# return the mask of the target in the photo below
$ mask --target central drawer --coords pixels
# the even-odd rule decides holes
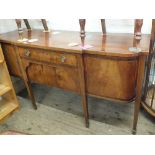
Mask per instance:
[[[38,49],[32,48],[18,48],[19,50],[20,57],[30,59],[37,61],[50,63],[61,64],[72,66],[77,66],[77,59],[75,55],[71,54],[67,54],[62,52],[58,52],[47,50]]]

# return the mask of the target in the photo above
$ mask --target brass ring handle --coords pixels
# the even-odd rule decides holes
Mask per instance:
[[[65,56],[61,56],[61,62],[64,63],[66,59],[66,57]]]
[[[25,52],[25,56],[28,57],[29,57],[31,53],[29,52],[31,51],[27,50]]]

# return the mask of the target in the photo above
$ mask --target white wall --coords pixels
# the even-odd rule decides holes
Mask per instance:
[[[111,32],[120,33],[118,32],[127,33],[133,33],[134,25],[134,20],[130,19],[126,20],[117,19],[119,20],[113,19],[109,19],[111,20],[106,20],[106,24],[107,32]],[[49,28],[55,30],[57,29],[62,30],[72,30],[79,31],[79,24],[78,19],[47,19]],[[15,22],[13,19],[0,19],[0,33],[3,33],[17,29]],[[86,22],[86,31],[92,31],[97,32],[101,31],[101,27],[100,20],[98,19],[87,19]],[[144,19],[142,30],[142,33],[150,33],[151,29],[151,19]],[[41,29],[43,28],[41,22],[41,20],[37,19],[32,19],[34,20],[29,20],[30,23],[32,28],[37,28]],[[23,27],[25,27],[24,23],[23,22]]]
[[[0,34],[3,33],[14,30],[17,28],[15,21],[11,19],[6,19],[8,20],[4,19],[0,19]]]

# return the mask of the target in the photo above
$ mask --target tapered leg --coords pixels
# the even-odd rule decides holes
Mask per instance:
[[[88,108],[88,104],[87,100],[88,102],[87,97],[86,95],[82,95],[82,101],[83,109],[85,120],[85,125],[88,129],[89,127],[89,119]]]
[[[142,89],[144,76],[145,60],[145,56],[140,56],[139,58],[138,65],[138,69],[137,80],[136,95],[135,103],[134,108],[134,113],[133,128],[132,133],[135,134],[136,134],[137,125],[139,112],[140,108],[142,93]]]
[[[88,106],[87,98],[86,89],[86,84],[84,72],[84,64],[82,55],[79,55],[78,58],[79,66],[78,64],[79,75],[80,89],[81,90],[82,102],[83,111],[85,119],[85,124],[88,129],[89,125],[89,121]]]
[[[133,125],[132,134],[136,134],[137,130],[138,114],[139,115],[140,106],[141,98],[140,100],[139,96],[135,102],[134,109],[134,116]]]
[[[32,104],[35,110],[36,109],[37,111],[37,107],[34,95],[32,90],[31,83],[30,82],[23,79],[24,82],[28,93],[29,97],[31,100]]]
[[[27,83],[27,88],[29,96],[31,100],[32,104],[35,110],[36,108],[37,110],[37,107],[35,99],[31,85],[31,84],[28,72],[28,69],[29,65],[26,69]]]
[[[37,106],[34,95],[32,89],[31,85],[28,81],[28,88],[26,89],[29,89],[28,93],[29,91],[29,96],[31,99],[32,104],[35,110],[36,109],[37,111]]]

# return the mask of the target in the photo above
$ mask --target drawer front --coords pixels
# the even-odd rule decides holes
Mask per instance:
[[[75,55],[63,53],[50,51],[49,50],[33,49],[19,48],[19,53],[22,58],[32,59],[37,61],[44,62],[59,64],[60,64],[64,65],[63,64],[71,66],[77,66],[77,60]]]
[[[38,61],[49,62],[56,63],[56,54],[52,52],[48,51],[50,52],[48,52],[38,49],[33,49],[19,48],[19,51],[20,57],[25,58],[32,59]]]
[[[59,54],[61,53],[57,54],[57,63],[60,64],[64,64],[72,66],[76,66],[77,64],[77,60],[75,55],[65,54]]]

